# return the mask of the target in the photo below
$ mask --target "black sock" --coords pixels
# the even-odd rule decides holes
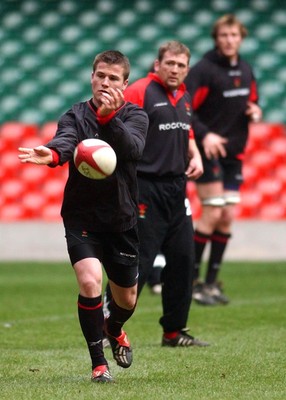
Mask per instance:
[[[206,277],[206,283],[211,284],[215,282],[217,277],[226,247],[229,240],[232,234],[225,234],[216,230],[211,237],[211,248],[210,255]]]
[[[115,303],[114,299],[112,299],[109,305],[110,316],[109,317],[106,321],[106,325],[107,331],[110,335],[116,337],[120,336],[123,324],[131,317],[134,312],[135,308],[134,306],[134,308],[130,310],[124,309],[120,307]]]
[[[198,280],[200,273],[200,268],[202,257],[205,247],[207,243],[210,239],[212,235],[206,234],[205,234],[197,230],[196,229],[194,233],[195,251],[195,263],[194,276],[194,280]]]
[[[102,306],[102,297],[100,296],[93,298],[89,298],[78,295],[78,313],[80,324],[82,331],[87,343],[88,348],[92,362],[92,369],[99,365],[108,365],[104,357],[103,349],[102,344],[103,332],[103,328],[104,320]]]

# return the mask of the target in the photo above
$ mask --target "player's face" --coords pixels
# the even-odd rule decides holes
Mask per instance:
[[[124,70],[123,66],[115,64],[110,65],[103,62],[99,62],[95,70],[92,74],[91,79],[91,83],[94,102],[98,107],[102,104],[101,100],[103,92],[110,94],[110,88],[115,89],[119,89],[123,92],[128,84],[128,80],[124,80]]]
[[[218,51],[223,55],[231,60],[235,61],[242,41],[242,37],[240,31],[239,26],[235,25],[230,26],[228,25],[223,25],[218,28],[217,36],[215,41]]]
[[[166,51],[162,60],[161,61],[157,60],[155,61],[154,68],[155,71],[163,82],[164,82],[168,89],[172,90],[176,90],[181,84],[184,80],[189,70],[189,62],[188,58],[186,54],[174,54],[169,51]]]

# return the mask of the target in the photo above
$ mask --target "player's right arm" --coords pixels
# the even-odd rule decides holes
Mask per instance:
[[[53,161],[53,153],[51,149],[42,145],[34,148],[23,148],[21,147],[18,149],[20,153],[18,156],[19,160],[20,158],[21,163],[31,163],[41,165],[47,165],[52,163]]]

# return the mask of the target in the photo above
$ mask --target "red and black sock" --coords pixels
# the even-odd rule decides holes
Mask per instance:
[[[218,231],[214,231],[211,238],[211,248],[210,255],[207,272],[206,277],[206,283],[211,284],[215,282],[220,269],[224,253],[226,249],[227,244],[232,234],[226,234]]]
[[[92,369],[99,365],[106,365],[107,363],[104,357],[102,344],[104,320],[102,306],[102,297],[100,296],[93,298],[89,298],[79,295],[78,298],[78,314],[81,328],[84,336],[86,340],[92,362]]]
[[[200,267],[203,254],[205,248],[207,243],[211,238],[211,235],[207,234],[205,234],[197,230],[196,229],[194,233],[195,249],[195,263],[194,276],[194,280],[198,280],[200,273]]]
[[[134,308],[130,310],[124,309],[120,307],[115,303],[114,299],[113,298],[110,302],[109,307],[110,315],[108,319],[106,319],[106,328],[108,333],[112,336],[116,337],[120,336],[123,324],[132,316],[133,312],[134,314],[135,306]]]

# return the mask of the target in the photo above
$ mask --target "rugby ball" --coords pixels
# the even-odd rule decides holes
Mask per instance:
[[[117,160],[116,155],[114,151],[110,145],[106,142],[102,140],[98,139],[86,139],[78,144],[74,152],[74,163],[79,172],[87,178],[99,180],[100,179],[104,179],[109,176],[113,173],[116,167]]]

